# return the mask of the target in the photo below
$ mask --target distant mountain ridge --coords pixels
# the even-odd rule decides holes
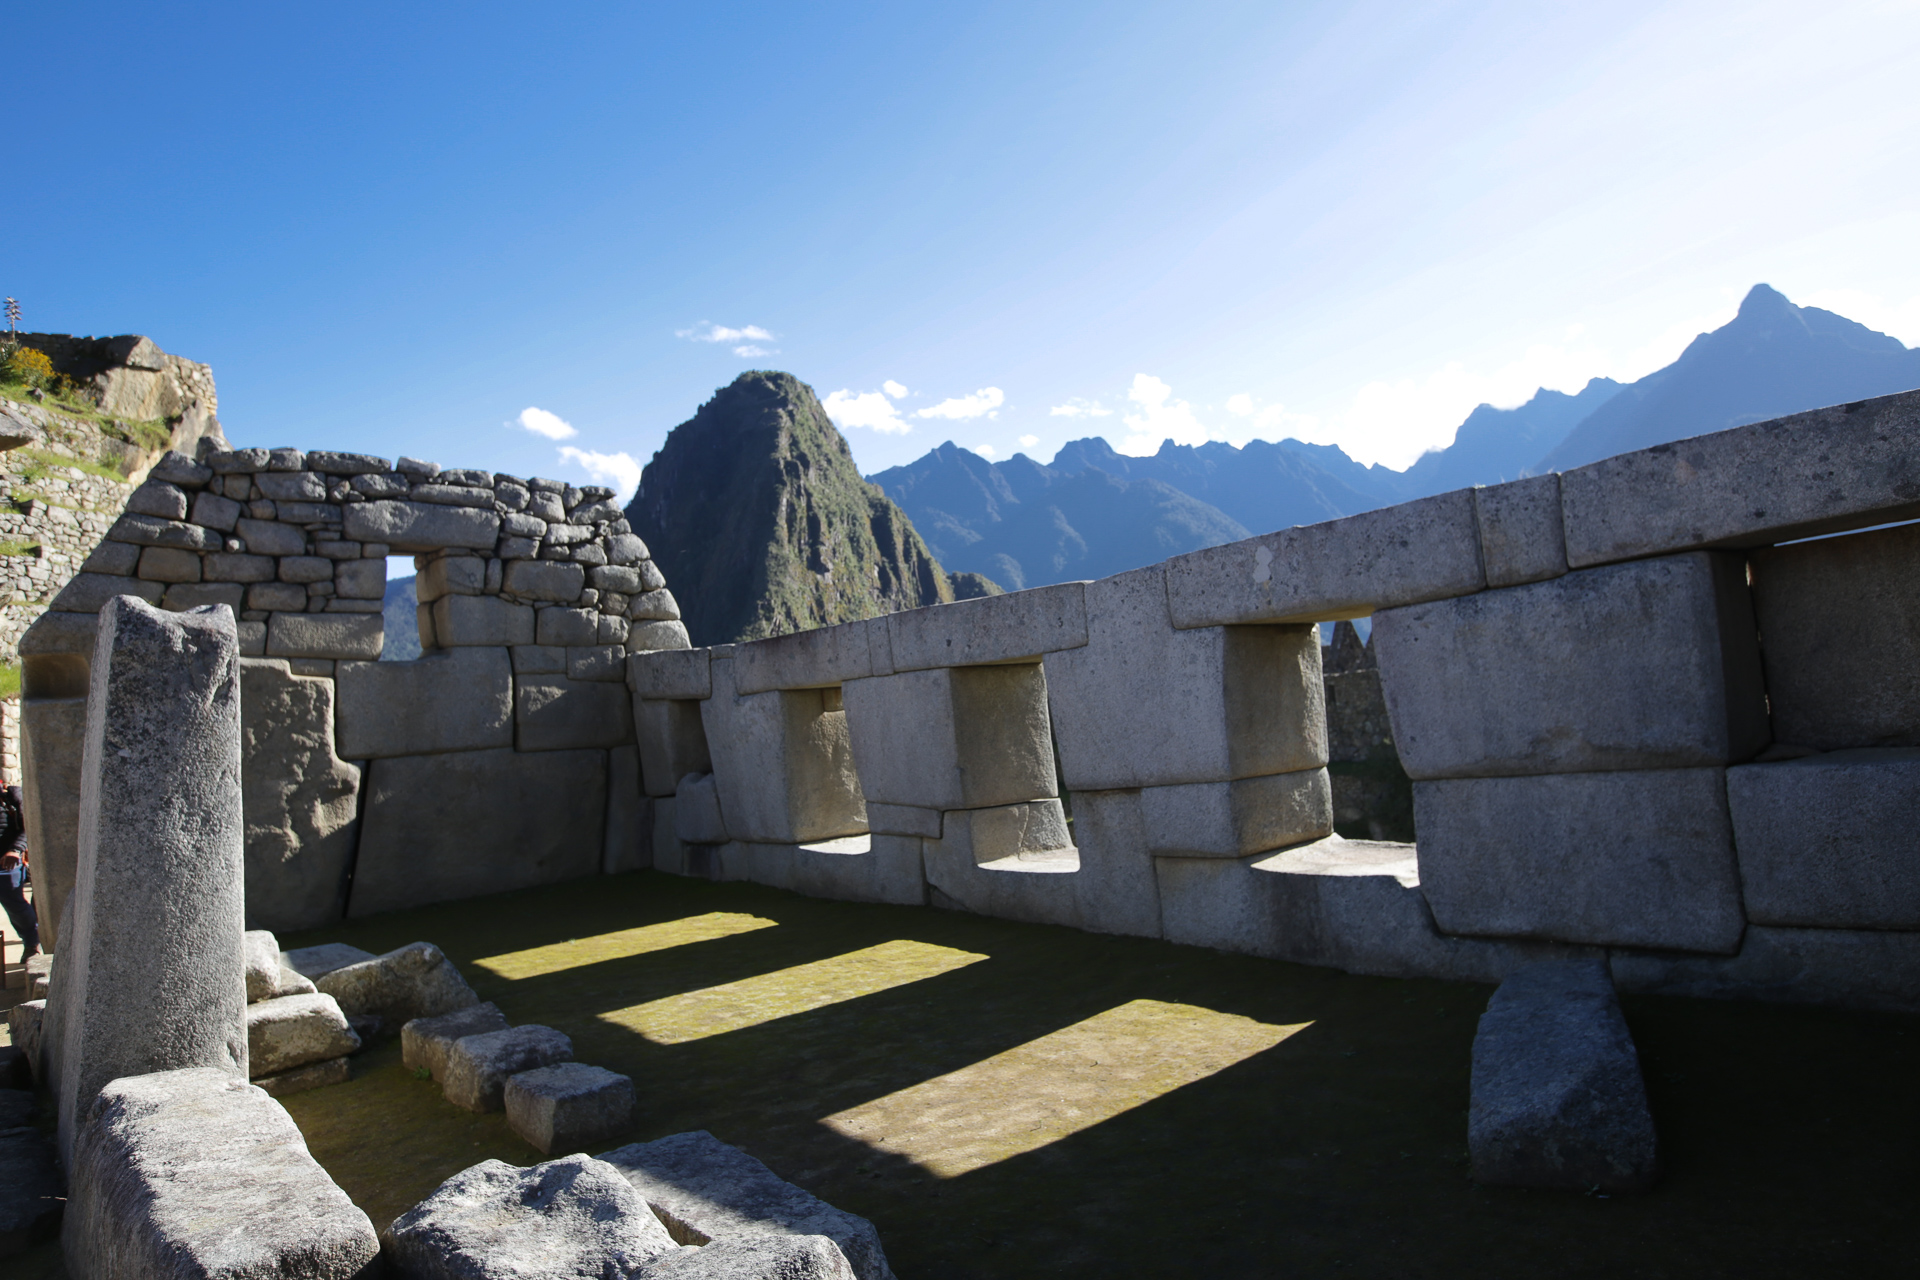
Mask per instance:
[[[1101,576],[1274,529],[1317,522],[1450,490],[1564,469],[1622,452],[1805,410],[1920,387],[1920,351],[1831,312],[1797,306],[1763,283],[1750,290],[1733,322],[1695,339],[1675,362],[1629,385],[1597,377],[1574,395],[1542,388],[1524,404],[1508,410],[1482,404],[1462,423],[1449,447],[1429,452],[1404,471],[1360,464],[1336,446],[1294,441],[1182,446],[1166,441],[1152,457],[1126,457],[1098,436],[1070,441],[1046,465],[1022,455],[993,463],[948,441],[914,461],[867,477],[905,510],[943,566],[984,574],[1009,590]]]

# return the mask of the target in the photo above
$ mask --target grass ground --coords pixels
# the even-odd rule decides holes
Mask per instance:
[[[641,872],[350,922],[284,945],[340,940],[378,951],[423,938],[441,945],[512,1021],[548,1023],[574,1037],[578,1058],[633,1075],[641,1098],[629,1141],[704,1127],[835,1204],[873,1219],[903,1280],[1010,1276],[1740,1277],[1915,1275],[1920,1019],[1775,1006],[1629,997],[1669,1168],[1653,1195],[1619,1199],[1481,1188],[1466,1180],[1464,1141],[1469,1045],[1488,987],[1372,979],[1189,948],[939,912],[809,900],[747,884],[716,885]],[[488,1156],[526,1165],[540,1158],[495,1116],[469,1116],[404,1070],[392,1043],[358,1057],[352,1082],[286,1100],[319,1159],[380,1225],[460,1169]]]

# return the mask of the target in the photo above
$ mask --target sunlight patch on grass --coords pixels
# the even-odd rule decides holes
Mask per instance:
[[[656,1044],[678,1044],[735,1031],[934,977],[989,958],[985,955],[916,941],[895,940],[830,958],[598,1015],[605,1021],[637,1033]]]
[[[504,979],[515,980],[544,975],[594,964],[742,934],[775,926],[777,922],[746,913],[713,912],[684,919],[627,929],[479,959],[473,963]]]
[[[950,1178],[1044,1147],[1272,1048],[1312,1023],[1276,1025],[1189,1005],[1140,998],[956,1071],[825,1118],[822,1124],[842,1135],[912,1161],[937,1177]]]

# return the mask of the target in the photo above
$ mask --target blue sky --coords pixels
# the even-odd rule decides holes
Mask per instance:
[[[712,391],[749,366],[792,370],[830,400],[867,472],[908,460],[948,437],[999,458],[1098,433],[1135,452],[1160,440],[1300,436],[1398,467],[1444,443],[1471,406],[1658,368],[1761,281],[1920,344],[1920,13],[1914,4],[959,4],[18,5],[8,18],[10,179],[0,243],[0,291],[21,299],[30,329],[142,333],[215,369],[223,420],[236,443],[355,449],[528,474],[628,477]]]

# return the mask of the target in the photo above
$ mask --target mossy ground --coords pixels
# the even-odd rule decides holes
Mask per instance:
[[[1615,1199],[1482,1188],[1466,1180],[1464,1140],[1470,1042],[1488,987],[1374,979],[1169,945],[932,911],[815,901],[745,884],[716,885],[641,872],[350,922],[285,944],[340,940],[378,951],[421,938],[441,945],[512,1021],[549,1023],[574,1037],[578,1058],[633,1075],[641,1101],[628,1142],[704,1127],[834,1203],[872,1219],[905,1280],[1000,1276],[1772,1276],[1913,1274],[1920,1252],[1912,1226],[1920,1142],[1920,1019],[1801,1008],[1640,997],[1625,1002],[1646,1066],[1668,1170],[1651,1196]],[[454,1172],[488,1156],[524,1164],[540,1158],[495,1116],[464,1114],[404,1070],[392,1043],[358,1057],[352,1082],[287,1099],[319,1160],[382,1225]]]

